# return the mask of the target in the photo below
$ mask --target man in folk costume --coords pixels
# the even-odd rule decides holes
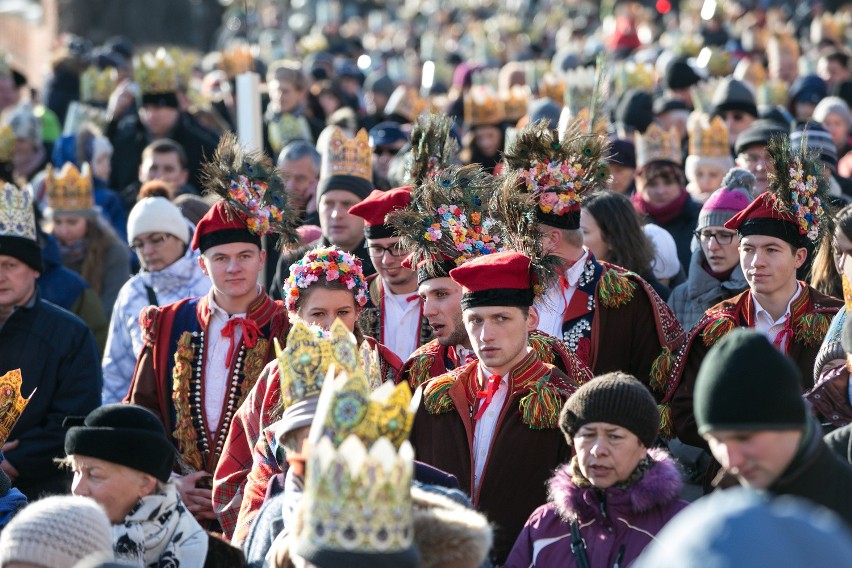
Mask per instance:
[[[211,292],[206,296],[185,299],[162,307],[147,307],[140,316],[144,342],[126,401],[149,408],[161,419],[179,451],[182,498],[197,519],[215,522],[210,489],[210,476],[215,469],[234,415],[263,368],[273,358],[272,337],[285,338],[289,324],[283,303],[273,301],[256,282],[265,258],[259,237],[274,231],[280,233],[284,242],[295,242],[296,234],[278,174],[262,154],[245,152],[231,134],[223,138],[211,162],[205,165],[206,188],[222,197],[199,222],[192,241],[192,249],[200,251],[199,265],[212,282]]]
[[[364,219],[367,248],[377,273],[367,279],[369,287],[368,303],[360,316],[359,321],[362,331],[390,349],[402,360],[407,359],[417,348],[431,339],[431,328],[422,313],[422,302],[417,293],[416,271],[402,265],[403,259],[407,254],[393,228],[385,222],[386,216],[394,211],[408,206],[411,199],[411,187],[401,187],[387,191],[374,190],[365,200],[349,209],[349,213]]]
[[[559,412],[564,401],[580,382],[591,380],[591,373],[577,360],[575,371],[585,373],[582,381],[572,380],[551,365],[543,363],[529,343],[530,330],[536,327],[538,316],[533,304],[543,271],[537,269],[530,258],[518,252],[507,251],[482,255],[450,271],[450,277],[461,286],[464,324],[478,359],[444,375],[429,380],[422,386],[424,402],[418,410],[411,438],[419,459],[456,476],[465,491],[471,496],[474,507],[488,516],[495,526],[495,541],[491,556],[496,565],[502,565],[530,513],[546,499],[545,483],[555,467],[569,458],[571,452],[557,427]]]
[[[559,280],[536,305],[540,314],[539,330],[560,337],[597,375],[620,370],[638,378],[660,401],[665,393],[665,384],[676,353],[684,341],[685,335],[674,314],[647,282],[635,273],[596,259],[590,250],[583,246],[583,235],[579,225],[583,193],[604,190],[609,173],[603,160],[606,150],[606,139],[600,136],[580,134],[578,123],[569,127],[563,138],[539,122],[523,129],[504,156],[510,171],[506,183],[517,191],[531,194],[537,203],[536,216],[546,251],[560,260],[562,267]],[[662,426],[666,432],[665,415]]]
[[[802,391],[813,386],[813,370],[818,351],[832,318],[842,305],[841,300],[823,295],[807,284],[796,279],[796,271],[807,259],[807,246],[818,243],[822,235],[832,235],[831,219],[822,207],[828,195],[824,169],[818,158],[807,154],[806,149],[793,154],[788,136],[776,136],[770,141],[769,150],[774,169],[770,182],[770,190],[761,194],[745,209],[724,224],[725,229],[738,231],[740,242],[740,263],[750,289],[708,309],[690,333],[682,352],[678,354],[677,365],[672,376],[669,395],[675,432],[682,442],[707,449],[706,441],[699,435],[693,409],[693,394],[698,371],[709,349],[722,337],[737,327],[750,327],[766,335],[778,349],[785,353],[795,362],[803,378]]]
[[[411,204],[388,215],[387,220],[401,238],[402,247],[414,253],[405,262],[417,268],[418,292],[423,302],[424,314],[433,330],[435,339],[422,346],[408,358],[398,379],[407,381],[413,389],[431,377],[435,377],[477,359],[462,321],[461,286],[450,278],[449,271],[473,258],[510,249],[518,250],[540,258],[540,245],[532,218],[532,208],[529,202],[513,192],[498,197],[499,179],[486,174],[477,166],[455,167],[451,165],[414,190]],[[570,376],[583,365],[576,365],[577,358],[558,339],[534,330],[530,335],[530,342],[543,362],[554,364]],[[579,382],[585,377],[582,373],[574,378]]]

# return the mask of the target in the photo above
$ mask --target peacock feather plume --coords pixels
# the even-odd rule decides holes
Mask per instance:
[[[416,187],[426,182],[439,171],[456,162],[459,150],[458,144],[452,133],[452,120],[445,114],[432,114],[420,115],[412,128],[410,144],[411,148],[406,169],[406,182]]]

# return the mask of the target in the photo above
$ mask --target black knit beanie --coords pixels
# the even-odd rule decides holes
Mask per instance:
[[[578,389],[568,400],[562,410],[560,417],[560,428],[566,436],[568,443],[573,445],[573,437],[583,425],[595,422],[604,422],[623,427],[634,433],[647,448],[652,446],[659,431],[659,416],[656,402],[649,390],[633,376],[618,372],[613,372],[595,378]]]
[[[174,462],[175,452],[159,419],[150,411],[140,406],[125,404],[108,404],[93,410],[85,419],[82,426],[74,426],[68,430],[65,440],[65,451],[67,455],[82,455],[125,466],[151,475],[163,482],[168,481]]]
[[[780,352],[763,334],[747,328],[740,328],[729,333],[710,350],[704,359],[698,373],[694,390],[694,411],[699,433],[703,435],[714,430],[754,431],[763,430],[788,430],[805,428],[806,412],[802,396],[802,380],[798,370],[789,358]]]

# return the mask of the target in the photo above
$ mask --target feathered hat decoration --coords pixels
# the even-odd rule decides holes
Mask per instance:
[[[458,143],[452,132],[452,122],[446,114],[436,114],[432,113],[428,115],[420,115],[412,128],[410,143],[411,147],[406,170],[406,183],[416,187],[430,180],[439,171],[456,162],[459,149]]]
[[[291,206],[280,174],[266,155],[260,151],[250,151],[240,144],[235,134],[228,132],[222,136],[211,160],[202,165],[202,183],[207,192],[221,196],[233,210],[242,216],[249,231],[259,236],[275,233],[279,235],[279,244],[283,247],[291,246],[299,242],[297,227],[297,213]]]

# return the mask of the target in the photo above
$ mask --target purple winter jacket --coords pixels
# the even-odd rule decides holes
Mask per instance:
[[[668,453],[663,450],[651,449],[648,453],[655,462],[638,482],[626,489],[609,488],[601,492],[593,487],[579,488],[571,480],[570,465],[561,465],[549,482],[549,502],[535,510],[529,518],[515,543],[504,568],[557,567],[575,567],[576,562],[570,547],[570,518],[575,515],[579,518],[580,531],[586,545],[590,568],[610,568],[614,566],[620,550],[624,546],[620,567],[629,566],[670,519],[689,504],[678,498],[682,484],[680,474]]]

